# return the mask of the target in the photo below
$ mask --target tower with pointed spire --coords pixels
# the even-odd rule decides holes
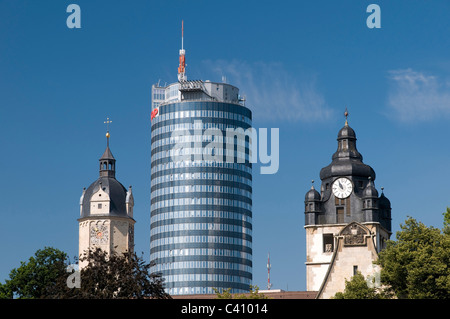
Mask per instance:
[[[348,119],[349,114],[346,108],[345,113],[345,123],[338,133],[337,140],[338,144],[336,152],[332,156],[332,162],[320,171],[321,186],[319,192],[312,186],[305,196],[305,223],[307,250],[306,270],[307,274],[307,291],[318,291],[319,298],[327,298],[344,289],[345,278],[349,279],[357,271],[362,272],[364,276],[373,275],[375,271],[371,262],[376,259],[378,253],[385,245],[391,234],[391,206],[383,191],[380,197],[374,183],[376,175],[372,167],[363,162],[363,156],[357,151],[355,131],[349,126]]]
[[[79,237],[79,254],[81,257],[85,251],[98,247],[109,253],[119,253],[127,251],[133,251],[134,247],[134,226],[135,222],[133,215],[134,200],[131,185],[127,190],[116,178],[116,161],[109,147],[109,141],[110,135],[108,130],[106,134],[107,144],[105,151],[99,160],[99,178],[86,189],[84,187],[80,200]],[[86,264],[79,264],[82,267]]]

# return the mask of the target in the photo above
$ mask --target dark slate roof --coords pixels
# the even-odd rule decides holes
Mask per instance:
[[[100,184],[103,189],[110,197],[110,210],[108,216],[115,216],[128,217],[126,210],[126,201],[127,191],[123,185],[113,177],[104,176],[98,179],[87,188],[84,194],[82,201],[83,206],[80,218],[88,217],[92,215],[90,215],[90,201],[93,194],[99,190]],[[102,216],[97,214],[94,216]]]
[[[363,158],[356,148],[356,135],[354,130],[346,123],[344,127],[339,131],[337,140],[340,141],[347,138],[349,145],[345,148],[341,146],[340,142],[338,144],[338,148],[332,157],[332,162],[321,170],[320,175],[321,180],[337,176],[357,176],[366,178],[370,177],[374,181],[376,176],[374,171],[370,166],[363,163]]]
[[[389,209],[391,208],[391,204],[389,199],[386,197],[385,196],[383,192],[382,192],[379,199],[379,208],[382,209]]]
[[[363,192],[362,198],[378,198],[378,192],[375,187],[371,179],[370,179],[368,184],[365,188]]]
[[[341,160],[337,159],[332,161],[332,163],[325,167],[320,170],[320,176],[321,180],[331,177],[338,176],[348,176],[371,177],[373,181],[376,176],[374,170],[370,166],[365,164],[358,160],[351,159],[347,159]]]
[[[114,156],[113,156],[111,151],[108,145],[106,149],[105,150],[105,151],[100,159],[100,160],[105,159],[114,159]]]
[[[310,190],[306,193],[305,197],[305,201],[319,201],[321,200],[321,196],[319,192],[316,190],[315,189],[313,185]]]
[[[347,124],[338,132],[338,140],[346,138],[351,139],[357,140],[356,139],[356,135],[354,130]]]

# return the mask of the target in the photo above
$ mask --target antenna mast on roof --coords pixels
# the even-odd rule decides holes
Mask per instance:
[[[270,282],[270,271],[271,267],[270,260],[270,251],[268,254],[268,261],[267,265],[268,273],[268,283],[267,287],[269,291],[270,290],[272,285]]]
[[[181,45],[181,49],[179,52],[179,59],[178,76],[178,80],[181,81],[186,81],[185,69],[186,65],[185,60],[184,39],[184,23],[182,19],[182,30]]]

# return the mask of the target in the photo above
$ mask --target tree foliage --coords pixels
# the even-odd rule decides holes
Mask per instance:
[[[245,294],[234,294],[234,296],[231,292],[231,288],[225,289],[221,291],[215,288],[213,288],[214,292],[216,293],[217,299],[268,299],[268,297],[261,293],[259,293],[259,287],[257,286],[250,285],[250,289],[249,293]]]
[[[223,288],[221,292],[219,289],[215,288],[213,288],[213,289],[216,294],[216,298],[219,299],[233,299],[233,295],[231,293],[231,288],[224,289]]]
[[[99,248],[85,252],[79,261],[88,264],[80,270],[80,288],[69,288],[67,284],[68,273],[63,277],[59,278],[57,285],[49,292],[48,297],[53,298],[102,299],[127,299],[131,298],[135,299],[146,298],[167,299],[171,297],[164,291],[163,280],[161,274],[150,273],[150,268],[153,264],[152,263],[146,264],[142,257],[138,257],[136,253],[108,254]]]
[[[66,264],[68,259],[67,254],[57,249],[50,247],[46,247],[36,251],[35,255],[29,258],[28,262],[22,262],[20,267],[12,269],[9,275],[9,280],[6,280],[5,284],[0,285],[0,298],[19,298],[24,299],[37,298],[41,298],[45,296],[48,289],[56,284],[57,279],[65,274]]]
[[[382,290],[378,290],[378,289],[374,287],[370,287],[361,272],[359,272],[350,279],[352,280],[345,280],[345,287],[344,292],[340,292],[336,293],[333,299],[383,299],[387,298],[386,294]]]
[[[450,218],[450,213],[444,214],[444,231],[433,227],[428,227],[421,223],[410,217],[406,220],[404,225],[401,225],[401,231],[397,232],[396,237],[397,241],[388,241],[386,248],[380,252],[377,263],[382,267],[381,274],[381,283],[385,285],[399,298],[422,298],[445,299],[450,298],[450,236],[448,229]]]
[[[54,248],[48,247],[36,252],[34,256],[30,258],[28,262],[21,262],[21,266],[12,270],[5,284],[0,284],[0,298],[45,298],[50,299],[59,298],[104,299],[127,298],[171,298],[164,290],[163,280],[160,274],[150,274],[150,268],[152,264],[145,263],[142,257],[138,257],[135,253],[113,254],[109,255],[104,251],[98,248],[85,253],[79,261],[87,264],[81,271],[67,272],[69,262],[66,253]],[[79,288],[70,288],[69,280],[71,276],[79,276],[80,282]]]
[[[396,235],[396,241],[388,241],[386,248],[382,250],[376,263],[382,267],[380,277],[382,286],[377,289],[369,287],[361,274],[354,275],[351,280],[346,282],[345,290],[336,294],[334,299],[358,299],[401,298],[416,299],[420,298],[435,299],[450,299],[450,208],[443,214],[444,219],[442,231],[438,228],[427,226],[410,217],[400,226],[401,230]]]
[[[448,206],[446,210],[443,214],[443,220],[444,218],[443,225],[443,230],[444,234],[449,235],[450,235],[450,209]]]

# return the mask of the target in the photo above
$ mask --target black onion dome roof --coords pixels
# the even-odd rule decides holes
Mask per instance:
[[[321,180],[323,180],[331,177],[340,176],[357,176],[366,178],[370,177],[374,180],[376,176],[374,170],[370,166],[365,164],[360,161],[354,160],[341,160],[333,160],[331,164],[321,169],[320,176]]]
[[[339,131],[338,136],[338,140],[346,138],[352,138],[356,140],[356,134],[354,130],[347,124]]]
[[[306,193],[305,197],[305,201],[314,201],[321,200],[321,196],[319,192],[316,190],[315,189],[313,185],[310,190]]]
[[[378,204],[379,202],[379,208],[382,209],[386,209],[391,208],[391,204],[389,199],[386,197],[385,196],[383,192],[382,192],[379,199]]]
[[[366,178],[370,177],[374,181],[376,176],[374,171],[370,166],[363,163],[363,158],[356,148],[356,135],[354,130],[346,122],[345,126],[339,131],[337,140],[338,142],[338,148],[332,157],[332,163],[321,169],[320,176],[321,180],[337,176],[356,176]]]
[[[98,179],[87,188],[84,194],[82,201],[82,210],[80,218],[88,217],[92,215],[90,215],[90,202],[92,195],[98,191],[101,186],[104,191],[109,195],[110,199],[109,211],[108,216],[117,216],[128,217],[126,209],[126,201],[127,191],[123,185],[118,181],[112,177],[103,176]],[[95,216],[99,216],[97,213]]]
[[[346,123],[344,127],[339,131],[337,140],[338,142],[338,150],[333,154],[332,159],[337,159],[341,158],[348,159],[346,158],[354,159],[358,160],[362,162],[363,158],[361,154],[358,151],[356,147],[356,135],[354,130]],[[347,146],[342,145],[342,140],[348,140]]]

